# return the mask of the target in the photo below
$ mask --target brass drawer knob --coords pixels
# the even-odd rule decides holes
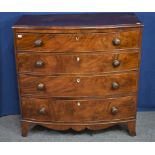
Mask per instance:
[[[39,83],[37,86],[37,90],[41,90],[39,91],[45,90],[45,85],[43,83]]]
[[[42,46],[43,43],[42,40],[36,40],[34,43],[35,46],[38,47]]]
[[[46,113],[46,111],[45,107],[43,107],[37,112],[42,115]]]
[[[118,113],[118,108],[114,107],[111,108],[111,113],[114,115]]]
[[[120,61],[116,59],[112,62],[112,66],[115,67],[121,66],[120,65]]]
[[[44,66],[44,62],[42,60],[38,60],[37,62],[36,60],[35,66],[39,68]]]
[[[76,81],[78,83],[80,83],[81,79],[80,81],[80,78],[77,78]]]
[[[112,82],[112,89],[116,90],[117,89],[119,88],[119,84],[116,82]]]
[[[117,46],[120,45],[121,42],[119,38],[114,38],[113,41],[113,45]]]

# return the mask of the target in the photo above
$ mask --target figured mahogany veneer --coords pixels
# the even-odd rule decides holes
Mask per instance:
[[[88,52],[107,50],[111,49],[130,48],[138,48],[139,39],[139,35],[140,31],[134,30],[136,31],[131,30],[133,31],[128,31],[108,33],[91,33],[85,34],[81,33],[75,34],[51,34],[25,33],[20,33],[21,36],[22,34],[22,39],[17,37],[19,36],[18,32],[16,35],[16,39],[17,49],[19,51],[26,51],[37,52],[41,51],[46,52]],[[120,45],[115,46],[113,42],[117,38],[121,40]],[[37,42],[38,40],[38,44],[37,46]]]
[[[138,82],[141,44],[142,26],[143,26],[134,14],[108,13],[92,13],[94,14],[50,15],[32,15],[24,16],[13,26],[16,54],[16,59],[20,99],[21,103],[22,121],[22,136],[27,136],[30,125],[41,125],[50,129],[61,130],[73,129],[79,131],[86,129],[97,130],[106,128],[118,124],[125,124],[129,130],[129,134],[133,136],[136,135],[136,120],[137,98]]]
[[[114,95],[122,93],[126,93],[135,92],[137,91],[137,76],[138,78],[137,72],[132,72],[134,73],[126,73],[106,75],[102,76],[103,75],[95,76],[44,76],[40,76],[20,75],[19,78],[21,94],[21,95],[32,94],[32,96],[46,97],[48,96],[52,97],[59,96],[73,97],[84,96],[95,96],[100,97],[110,95]],[[118,83],[119,87],[115,89],[115,88],[112,87],[113,82]],[[38,89],[38,84],[43,84],[43,88],[42,89]]]
[[[42,75],[47,74],[45,75],[60,74],[89,74],[102,73],[111,72],[124,71],[138,69],[138,63],[139,51],[135,50],[126,50],[123,52],[107,53],[97,54],[99,53],[93,54],[46,54],[38,53],[40,54],[35,54],[29,53],[31,54],[23,53],[17,54],[19,73],[26,73],[38,75]],[[115,60],[118,60],[120,64],[115,66],[114,65]],[[40,62],[41,63],[42,61],[42,65],[38,66],[36,64]]]
[[[134,96],[126,96],[128,97],[113,98],[105,99],[101,99],[93,100],[95,99],[79,100],[62,100],[46,99],[28,98],[22,97],[23,105],[22,103],[22,108],[26,110],[23,111],[23,117],[26,119],[39,121],[64,122],[68,123],[93,122],[102,122],[118,120],[123,119],[135,118],[136,106],[136,97]],[[39,113],[41,109],[45,109],[43,113]],[[115,107],[117,110],[115,113],[112,111]]]

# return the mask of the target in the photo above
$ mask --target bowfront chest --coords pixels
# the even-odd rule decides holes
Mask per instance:
[[[80,131],[86,128],[93,130],[97,130],[109,127],[118,124],[123,124],[127,126],[130,135],[136,135],[136,120],[137,98],[139,71],[141,43],[142,29],[143,26],[134,14],[126,14],[94,13],[94,14],[38,15],[28,15],[24,16],[13,26],[17,72],[18,78],[20,102],[22,118],[21,124],[22,128],[22,135],[26,137],[31,124],[36,125],[41,125],[48,128],[58,130],[66,130],[72,128],[73,130]]]

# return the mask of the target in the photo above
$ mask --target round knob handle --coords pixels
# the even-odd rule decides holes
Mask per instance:
[[[37,89],[40,90],[40,91],[45,89],[45,85],[43,83],[39,83],[37,86]]]
[[[35,46],[38,47],[42,46],[43,43],[42,40],[36,40],[34,43]]]
[[[111,108],[111,113],[114,115],[118,113],[118,108],[114,107]]]
[[[113,67],[117,67],[120,66],[120,61],[116,59],[116,61],[115,59],[112,63]]]
[[[113,40],[113,44],[116,46],[120,45],[121,42],[119,38],[114,38]]]
[[[38,60],[37,62],[36,60],[35,66],[39,68],[44,66],[44,62],[42,60]]]
[[[42,115],[46,113],[46,111],[45,107],[43,107],[37,112]]]
[[[112,89],[114,89],[114,90],[119,88],[119,84],[116,82],[112,82]]]

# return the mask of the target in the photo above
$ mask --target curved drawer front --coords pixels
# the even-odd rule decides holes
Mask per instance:
[[[29,94],[37,96],[44,96],[42,97],[48,96],[52,96],[50,97],[57,96],[103,96],[117,94],[123,93],[136,92],[137,90],[137,72],[132,72],[134,73],[128,73],[116,74],[100,76],[78,76],[80,77],[72,76],[39,76],[41,77],[36,76],[22,75],[19,76],[19,80],[21,88],[20,87],[21,93],[22,95],[27,94]]]
[[[101,51],[111,49],[132,48],[138,48],[139,46],[139,30],[134,30],[130,31],[126,31],[110,33],[86,33],[74,34],[48,34],[28,33],[17,33],[16,36],[16,45],[17,51],[28,51],[37,52],[41,51],[52,52],[86,52]]]
[[[57,100],[55,101],[51,99],[46,99],[24,98],[23,96],[22,100],[23,118],[26,119],[41,121],[49,121],[49,120],[53,122],[66,122],[71,123],[80,122],[80,123],[95,121],[95,122],[100,121],[113,121],[123,119],[135,118],[136,106],[136,97],[134,96],[126,96],[128,97],[115,98],[111,99],[97,100]]]
[[[135,52],[128,52],[114,53],[94,54],[84,55],[86,54],[78,54],[74,55],[74,54],[70,55],[64,54],[45,54],[41,53],[35,54],[22,53],[17,55],[19,73],[23,73],[42,74],[46,75],[55,74],[85,74],[100,73],[109,72],[122,71],[136,69],[138,68],[138,60],[139,54],[136,50]]]
[[[40,121],[51,121],[50,115],[51,113],[49,108],[49,104],[48,100],[44,99],[44,100],[39,99],[27,98],[23,98],[22,96],[21,100],[22,116],[24,119],[28,119]]]

